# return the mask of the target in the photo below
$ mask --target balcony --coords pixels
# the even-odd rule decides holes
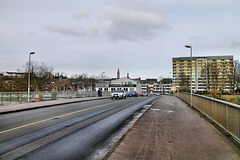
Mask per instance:
[[[134,84],[110,84],[109,87],[136,87],[138,85]]]

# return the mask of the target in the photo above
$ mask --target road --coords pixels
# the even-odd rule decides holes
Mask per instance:
[[[136,98],[128,98],[125,100],[115,100],[107,99],[61,105],[19,112],[8,114],[0,115],[0,159],[79,159],[86,159],[96,148],[96,146],[103,142],[110,135],[129,117],[143,106],[152,102],[155,98],[141,97]]]

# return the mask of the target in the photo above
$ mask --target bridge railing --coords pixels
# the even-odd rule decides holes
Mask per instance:
[[[218,125],[221,127],[228,133],[232,136],[240,143],[240,105],[235,104],[228,102],[197,94],[193,94],[192,96],[193,101],[192,103],[194,108],[195,108],[204,114]],[[190,104],[190,94],[188,93],[179,93],[179,98],[183,99],[185,101]]]
[[[47,101],[61,99],[70,99],[74,98],[91,97],[97,97],[98,95],[96,91],[53,91],[55,92],[47,91],[42,91],[38,92],[31,92],[30,97],[30,101],[32,102]],[[27,101],[27,96],[28,96],[27,92],[0,92],[0,105],[17,104],[22,103],[26,103]],[[112,95],[111,94],[111,92],[103,91],[102,94],[103,97]]]

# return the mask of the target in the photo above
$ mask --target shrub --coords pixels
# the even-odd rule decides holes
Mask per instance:
[[[240,98],[236,96],[232,95],[223,95],[222,98],[222,100],[226,101],[237,104],[240,104],[239,101]]]
[[[38,101],[43,101],[44,97],[43,99],[43,94],[42,93],[38,93],[38,97],[37,101],[40,102]]]

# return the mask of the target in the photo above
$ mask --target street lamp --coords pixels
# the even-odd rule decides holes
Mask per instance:
[[[179,97],[179,72],[178,70],[177,77],[177,97]]]
[[[103,82],[103,74],[106,72],[102,72],[102,87],[104,87]]]
[[[29,104],[30,92],[30,70],[31,56],[33,54],[35,54],[35,52],[30,52],[29,55],[29,60],[28,73],[28,102]]]
[[[190,48],[191,64],[191,96],[190,94],[191,102],[191,108],[192,106],[192,46],[189,45],[185,45],[186,48]]]

